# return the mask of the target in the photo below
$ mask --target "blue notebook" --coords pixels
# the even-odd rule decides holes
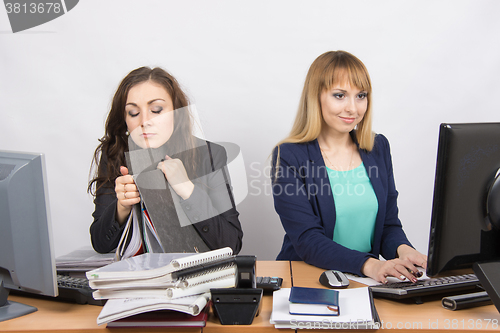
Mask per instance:
[[[289,313],[295,315],[317,315],[326,316],[324,315],[337,316],[340,314],[339,299],[339,293],[337,290],[316,288],[292,287],[291,290],[289,300]]]

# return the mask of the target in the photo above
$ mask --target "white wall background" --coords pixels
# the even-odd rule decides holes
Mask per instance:
[[[104,122],[112,96],[119,82],[130,70],[144,65],[164,67],[178,78],[197,107],[206,136],[213,141],[229,141],[240,145],[247,171],[249,195],[238,206],[245,235],[242,253],[257,255],[258,259],[274,259],[280,248],[284,232],[274,210],[268,177],[269,155],[275,143],[286,136],[291,127],[305,75],[311,62],[324,51],[342,49],[353,53],[363,61],[370,72],[374,89],[374,130],[387,136],[391,143],[401,219],[409,238],[420,251],[426,252],[432,201],[438,129],[440,122],[482,122],[499,121],[500,71],[500,1],[331,1],[189,1],[82,0],[75,8],[62,17],[24,32],[12,34],[5,9],[0,9],[0,149],[42,152],[46,154],[53,228],[57,256],[88,244],[93,203],[86,191],[92,154],[104,132]]]

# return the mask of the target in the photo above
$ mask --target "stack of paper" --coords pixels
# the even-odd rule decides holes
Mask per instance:
[[[107,324],[107,327],[204,327],[208,318],[209,306],[207,305],[204,310],[197,315],[192,315],[176,311],[172,311],[168,310],[164,311],[158,311],[143,313],[112,321]]]
[[[324,315],[294,315],[290,314],[289,299],[291,288],[283,288],[273,293],[273,309],[270,322],[275,325],[275,328],[308,329],[314,328],[321,329],[377,329],[381,326],[373,304],[369,289],[365,287],[363,288],[347,289],[339,290],[339,301],[340,313],[338,316]]]
[[[148,253],[130,258],[87,272],[86,275],[89,280],[89,286],[94,289],[93,298],[98,299],[109,299],[98,318],[98,324],[104,323],[144,312],[156,310],[176,310],[194,315],[198,315],[209,299],[209,292],[211,288],[225,288],[234,287],[236,282],[236,269],[234,257],[230,248],[224,248],[197,254],[175,253]]]
[[[127,221],[121,235],[119,242],[115,251],[116,260],[121,260],[132,257],[141,253],[143,253],[142,246],[142,236],[140,231],[138,214],[136,208],[134,208]]]
[[[135,315],[158,310],[172,310],[196,316],[200,314],[207,304],[210,299],[210,293],[205,293],[205,294],[189,296],[174,300],[162,298],[135,298],[113,299],[107,301],[97,319],[97,324],[99,325],[115,321]]]
[[[56,263],[56,267],[57,271],[61,271],[84,272],[98,268],[109,264],[115,261],[115,256],[113,253],[101,254],[97,253],[89,246],[85,246],[55,259]]]

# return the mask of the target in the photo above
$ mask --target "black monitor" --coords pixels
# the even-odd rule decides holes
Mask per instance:
[[[500,123],[465,123],[463,124],[441,124],[440,127],[433,202],[428,253],[427,275],[434,276],[445,271],[471,267],[475,262],[495,260],[500,259],[500,231],[492,222],[500,207],[500,198],[498,194],[500,187],[499,175],[500,163]],[[493,184],[499,185],[492,192]],[[491,194],[496,191],[496,196]]]
[[[49,214],[49,207],[45,168],[44,155],[31,153],[0,151],[0,321],[15,318],[36,311],[34,307],[7,300],[8,295],[10,290],[20,290],[35,294],[54,296],[58,295],[56,268],[55,263]]]

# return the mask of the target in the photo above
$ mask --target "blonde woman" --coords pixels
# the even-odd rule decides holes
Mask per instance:
[[[352,54],[342,51],[331,51],[320,55],[312,64],[307,74],[294,125],[289,137],[279,143],[274,150],[272,162],[273,192],[275,207],[286,233],[277,260],[300,260],[325,269],[334,269],[370,277],[383,283],[387,283],[387,276],[393,276],[403,280],[415,281],[418,274],[417,266],[426,267],[427,258],[412,247],[405,234],[398,216],[397,197],[388,140],[382,135],[372,133],[371,84],[368,72],[362,62]],[[383,256],[387,260],[379,260],[379,255]]]

